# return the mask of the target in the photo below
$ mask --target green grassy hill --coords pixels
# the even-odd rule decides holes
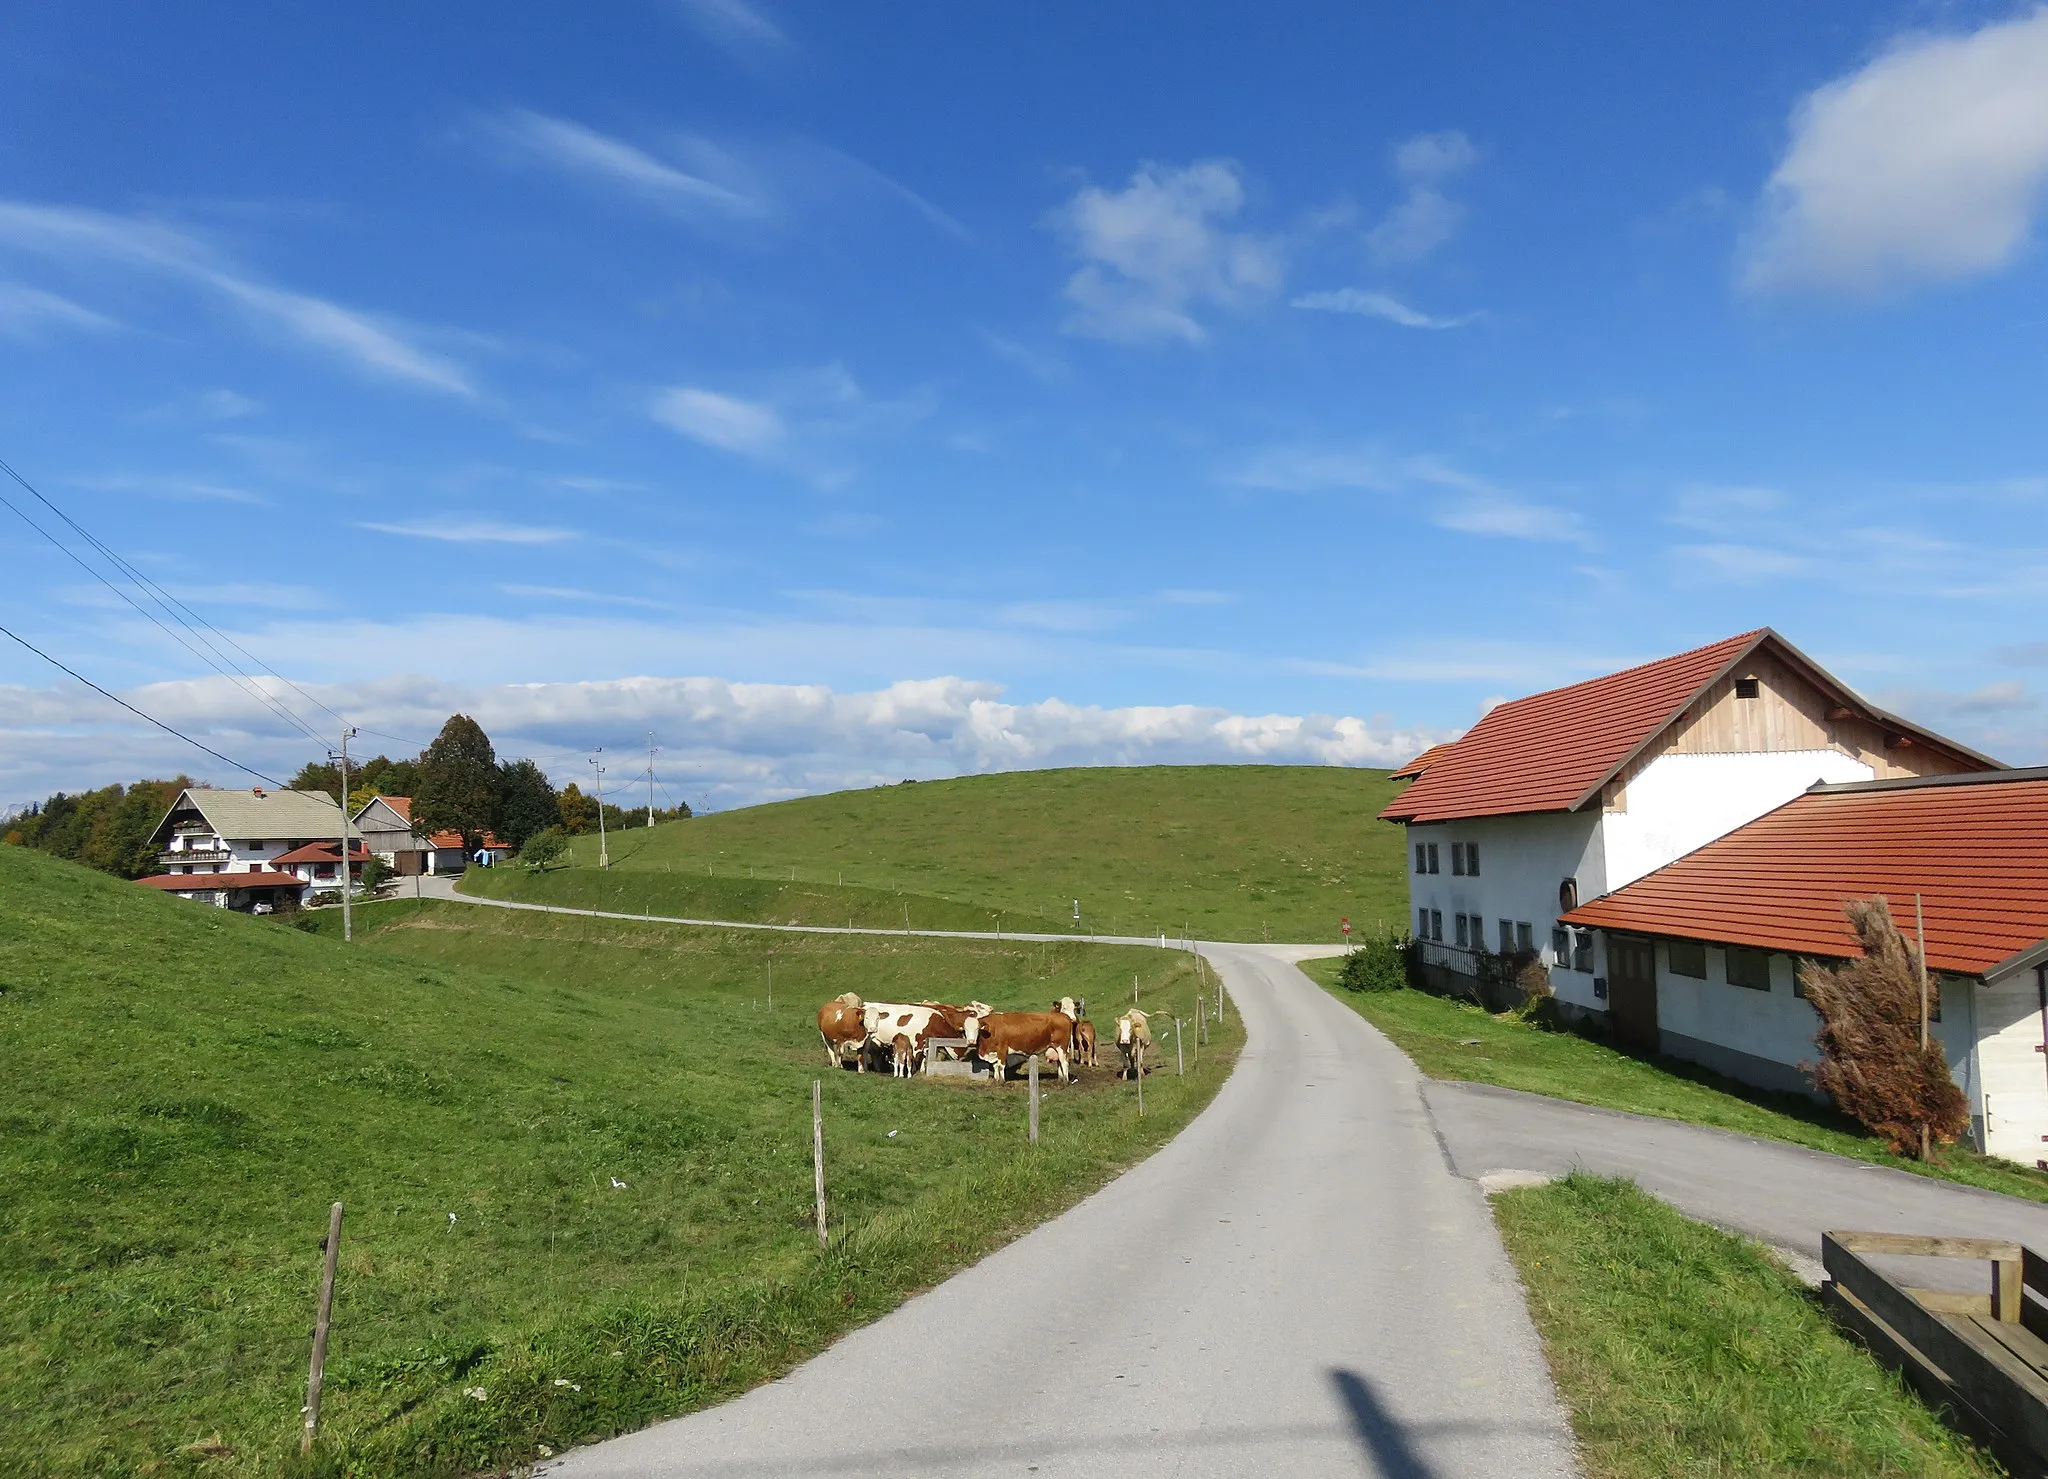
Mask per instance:
[[[1360,932],[1399,928],[1408,908],[1401,830],[1375,817],[1398,788],[1380,771],[1328,767],[1246,766],[1103,768],[1019,772],[833,793],[613,835],[609,874],[596,871],[597,838],[578,839],[571,866],[535,879],[512,870],[470,872],[463,887],[494,895],[707,918],[956,929],[1008,929],[1071,932],[1073,900],[1080,900],[1082,932],[1179,935],[1184,926],[1200,939],[1336,940],[1343,916]]]
[[[475,1472],[700,1405],[769,1376],[1056,1210],[1166,1139],[1209,1097],[1234,1046],[1236,1018],[1195,1075],[1148,1085],[1146,1119],[1108,1078],[1048,1094],[1043,1144],[1024,1145],[1022,1089],[827,1072],[813,1020],[828,995],[968,997],[1034,1008],[1068,992],[1093,998],[1099,1021],[1139,975],[1148,1004],[1192,1010],[1193,968],[1178,952],[1093,946],[750,935],[428,904],[363,910],[356,945],[178,901],[18,848],[0,846],[0,1470],[21,1475],[260,1475],[291,1469],[327,1205],[347,1202],[323,1470],[378,1475]],[[810,1084],[824,1078],[834,1248],[821,1256],[811,1229]]]

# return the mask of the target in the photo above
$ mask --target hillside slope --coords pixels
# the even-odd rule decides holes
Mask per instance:
[[[578,838],[571,867],[540,877],[473,871],[463,887],[502,896],[701,917],[962,929],[1008,929],[1071,931],[1078,899],[1082,932],[1179,935],[1184,926],[1201,939],[1335,940],[1344,916],[1361,932],[1401,927],[1407,908],[1402,832],[1375,816],[1398,789],[1382,771],[1304,766],[1101,767],[1019,772],[889,786],[791,800],[613,835],[609,875],[596,874],[597,839]]]
[[[1127,1000],[1134,973],[1151,1003],[1192,1013],[1193,971],[1180,953],[1095,946],[750,936],[429,904],[363,910],[356,945],[178,901],[18,847],[0,847],[0,1465],[9,1474],[273,1474],[293,1450],[327,1204],[348,1203],[326,1431],[356,1473],[473,1471],[690,1408],[766,1377],[1063,1205],[1174,1132],[1220,1081],[1215,1071],[1150,1087],[1144,1120],[1105,1082],[1049,1095],[1044,1143],[1024,1146],[1021,1090],[825,1073],[813,1014],[829,994],[981,996],[1003,1006],[1041,1006],[1061,993]],[[824,1076],[834,1251],[821,1258],[811,1231],[810,1083]],[[774,950],[775,1008],[767,1007],[767,947]]]

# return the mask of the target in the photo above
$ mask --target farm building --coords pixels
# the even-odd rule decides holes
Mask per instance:
[[[152,835],[162,873],[139,880],[144,885],[225,908],[245,909],[299,898],[305,881],[282,865],[284,858],[311,843],[340,838],[342,810],[330,797],[318,792],[213,789],[194,787],[181,792]]]
[[[1498,705],[1462,738],[1410,763],[1419,776],[1379,814],[1406,827],[1413,928],[1433,987],[1503,1005],[1514,992],[1491,974],[1502,964],[1541,962],[1568,1012],[1607,1014],[1610,970],[1601,933],[1562,923],[1560,918],[1778,807],[1813,784],[2000,771],[1998,762],[1869,704],[1774,632],[1765,628],[1629,670]]]
[[[450,830],[425,835],[416,830],[409,796],[376,796],[355,813],[354,824],[370,853],[379,857],[400,876],[449,874],[462,872],[469,860],[461,834]],[[509,855],[510,847],[486,832],[481,849],[490,851],[494,863]]]
[[[1563,916],[1565,927],[1594,932],[1602,942],[1610,1010],[1618,1037],[1761,1086],[1813,1091],[1799,1064],[1814,1059],[1818,1015],[1802,997],[1796,977],[1801,958],[1846,959],[1862,952],[1842,913],[1847,900],[1883,895],[1909,943],[1922,914],[1938,1015],[1934,1024],[1956,1082],[1966,1093],[1978,1148],[2034,1166],[2048,1151],[2048,768],[1818,785],[1741,828]]]

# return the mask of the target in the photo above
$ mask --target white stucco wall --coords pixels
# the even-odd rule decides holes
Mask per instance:
[[[1560,998],[1591,1008],[1605,1009],[1592,995],[1592,975],[1561,971],[1552,957],[1550,936],[1558,915],[1559,884],[1567,877],[1576,878],[1582,900],[1604,892],[1596,840],[1601,816],[1596,812],[1578,813],[1538,813],[1412,825],[1406,827],[1410,893],[1409,930],[1416,930],[1416,909],[1427,906],[1443,912],[1445,945],[1455,945],[1454,918],[1459,912],[1482,917],[1488,949],[1498,949],[1498,920],[1529,923],[1540,958],[1552,968],[1553,984]],[[1480,873],[1476,878],[1453,875],[1451,842],[1474,843],[1479,847]],[[1437,844],[1441,871],[1433,875],[1415,874],[1414,849],[1417,842]]]
[[[1605,891],[1620,888],[1783,804],[1819,780],[1831,782],[1868,780],[1875,772],[1860,761],[1831,749],[1798,752],[1718,754],[1668,754],[1658,757],[1626,786],[1626,811],[1605,813],[1602,831]]]
[[[1972,1108],[1983,1117],[1985,1151],[2032,1167],[2048,1153],[2041,1136],[2048,1131],[2048,1056],[2036,1049],[2044,1042],[2037,985],[2031,971],[2025,971],[1994,986],[1978,985],[1976,992],[1980,1102]]]

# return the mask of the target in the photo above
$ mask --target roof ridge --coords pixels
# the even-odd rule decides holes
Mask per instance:
[[[2048,780],[2048,765],[1942,775],[1893,777],[1851,782],[1816,782],[1803,794],[1842,794],[1875,791],[1901,790],[1948,786],[2012,783]]]

